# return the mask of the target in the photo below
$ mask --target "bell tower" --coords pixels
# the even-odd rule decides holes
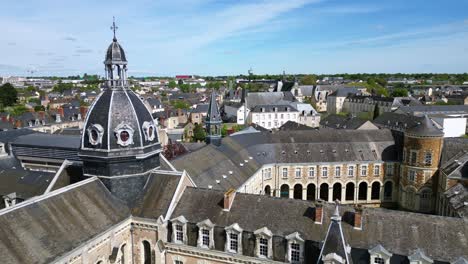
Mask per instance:
[[[216,100],[216,93],[213,91],[211,95],[208,111],[207,116],[205,121],[206,127],[207,136],[206,137],[206,143],[209,144],[213,144],[217,146],[220,146],[221,142],[221,128],[222,122],[220,114]]]

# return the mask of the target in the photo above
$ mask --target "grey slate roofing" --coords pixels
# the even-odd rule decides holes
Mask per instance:
[[[449,160],[441,165],[441,169],[448,178],[455,179],[468,179],[468,149],[466,149],[461,151],[454,156]]]
[[[393,112],[385,112],[381,114],[371,122],[375,123],[374,124],[381,128],[383,127],[395,130],[403,131],[407,129],[418,125],[422,120],[422,118],[407,114],[401,114]]]
[[[359,93],[359,90],[355,88],[351,87],[342,87],[344,88],[339,88],[335,91],[328,95],[328,96],[337,97],[347,97],[347,96]]]
[[[116,38],[114,37],[113,41],[109,46],[107,50],[105,59],[104,63],[107,64],[120,63],[127,62],[125,53],[123,49],[119,43],[118,43]]]
[[[264,164],[285,163],[342,162],[348,161],[359,162],[365,162],[377,160],[397,160],[397,154],[395,142],[389,129],[360,131],[354,130],[322,130],[300,131],[279,131],[275,133],[266,132],[242,134],[223,138],[221,146],[217,147],[208,145],[198,150],[179,157],[172,161],[173,165],[180,171],[185,169],[198,187],[207,187],[211,184],[214,189],[225,190],[232,188],[238,188]]]
[[[206,113],[208,112],[209,104],[197,104],[195,108],[194,108],[189,112],[194,113]]]
[[[207,121],[217,123],[217,122],[221,122],[221,116],[219,110],[218,103],[217,105],[216,97],[217,97],[215,92],[212,92],[211,94],[210,101],[208,107],[206,119]]]
[[[350,223],[355,210],[345,207],[341,207],[342,222],[343,232],[348,244],[354,249],[368,249],[380,244],[395,255],[411,256],[419,247],[431,258],[438,261],[454,261],[460,257],[468,258],[468,222],[462,219],[420,214],[376,208],[365,208],[362,213],[362,230],[356,230]],[[172,217],[184,216],[191,223],[197,223],[209,218],[216,226],[226,227],[236,223],[245,231],[252,232],[263,227],[269,228],[275,236],[280,236],[284,237],[297,231],[303,239],[318,242],[323,241],[334,209],[332,204],[324,204],[323,224],[314,224],[314,217],[315,206],[313,202],[307,201],[272,197],[267,196],[237,193],[230,211],[223,211],[222,203],[224,192],[204,189],[198,189],[189,187],[185,191],[174,212]],[[192,206],[195,204],[201,204],[204,206]]]
[[[80,136],[73,136],[59,135],[39,133],[30,134],[21,136],[16,139],[12,144],[16,146],[22,145],[20,146],[27,146],[48,147],[55,148],[74,149],[78,149],[80,145]]]
[[[320,120],[320,125],[323,126],[335,129],[357,129],[359,128],[367,122],[367,120],[362,119],[355,117],[342,116],[340,115],[332,114],[330,115],[329,115],[325,118]]]
[[[291,101],[291,99],[282,92],[257,92],[255,93],[248,93],[246,98],[246,102],[247,108],[251,109],[258,105],[267,105],[274,104],[280,101],[284,101],[288,99],[290,99],[287,101]]]
[[[169,174],[162,172],[154,172],[150,174],[148,181],[145,186],[132,211],[132,215],[141,217],[157,219],[160,215],[165,216],[166,214],[177,187],[182,178],[180,174]]]
[[[300,124],[293,121],[288,121],[282,125],[279,129],[280,130],[284,130],[282,131],[289,130],[315,130],[318,128],[315,128]]]
[[[434,122],[426,115],[423,119],[418,125],[411,127],[406,130],[406,134],[409,135],[423,136],[432,137],[443,137],[444,133],[439,129],[435,126]]]
[[[314,86],[312,85],[299,85],[298,88],[300,89],[302,96],[310,97],[314,95],[313,94]]]
[[[450,205],[457,215],[462,218],[468,219],[468,187],[460,183],[458,183],[455,185],[444,193],[444,194]]]
[[[397,112],[402,113],[406,113],[419,116],[423,116],[425,114],[468,114],[468,105],[421,105],[419,106],[403,106],[398,108]]]
[[[263,112],[275,112],[275,108],[277,111],[278,112],[297,112],[297,109],[296,109],[291,105],[286,102],[282,101],[281,101],[274,104],[264,105],[256,105],[252,110],[252,112],[256,113]]]
[[[52,192],[46,197],[36,201],[24,202],[10,211],[6,209],[0,211],[0,254],[3,263],[49,263],[61,256],[71,251],[97,235],[105,231],[130,216],[130,210],[121,202],[112,196],[103,184],[96,178],[86,182],[79,183],[65,192],[58,193]]]
[[[446,163],[452,161],[453,157],[462,152],[468,150],[468,138],[444,138],[443,141],[443,146],[441,156],[441,167],[445,167]]]
[[[30,129],[24,128],[20,128],[22,129],[14,129],[6,131],[0,131],[0,142],[4,143],[6,148],[6,150],[9,154],[11,152],[9,144],[16,140],[17,138],[21,136],[26,135],[37,133],[39,133],[35,131]]]
[[[324,257],[331,253],[339,256],[345,260],[347,264],[352,264],[352,260],[350,254],[347,250],[347,246],[346,239],[343,234],[341,216],[337,207],[333,215],[332,215],[330,224],[325,238],[323,244],[320,255],[319,260],[323,262]]]

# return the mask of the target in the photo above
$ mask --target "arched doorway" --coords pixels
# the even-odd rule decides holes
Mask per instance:
[[[393,184],[391,181],[387,181],[384,185],[384,200],[392,200]]]
[[[309,200],[314,201],[316,196],[316,186],[313,184],[309,184],[307,187],[307,200]]]
[[[145,240],[143,242],[143,263],[146,264],[151,264],[151,246],[149,242]]]
[[[371,199],[374,200],[380,199],[380,186],[381,188],[380,182],[374,182],[373,184],[372,182],[371,193]]]
[[[333,186],[333,201],[339,200],[340,202],[341,200],[342,185],[339,183],[335,183]]]
[[[294,187],[294,191],[293,195],[294,199],[302,199],[302,185],[300,184],[296,184]]]
[[[348,182],[350,183],[346,184],[346,201],[352,201],[354,200],[355,192],[355,186],[353,182]]]
[[[266,187],[265,185],[264,193],[265,195],[270,196],[271,194],[271,188],[268,184]]]
[[[320,199],[325,200],[323,201],[328,201],[329,197],[329,188],[328,184],[324,183],[320,186]]]
[[[280,191],[280,197],[285,198],[289,198],[289,186],[287,184],[283,184],[282,186],[281,184]]]
[[[361,182],[359,185],[358,195],[358,199],[361,200],[367,200],[367,192],[368,186],[366,182]]]

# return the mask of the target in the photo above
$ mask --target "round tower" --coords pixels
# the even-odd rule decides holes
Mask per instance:
[[[139,191],[144,185],[149,172],[160,166],[159,155],[162,150],[154,120],[142,101],[129,87],[127,80],[127,62],[124,50],[118,42],[115,36],[115,22],[114,24],[114,38],[107,50],[105,59],[106,79],[103,89],[89,109],[83,128],[79,155],[83,162],[83,174],[87,177],[98,176],[109,190],[124,200],[129,201],[136,197]]]
[[[422,212],[430,212],[434,210],[435,195],[437,182],[436,177],[439,164],[442,147],[444,133],[425,115],[424,118],[415,126],[406,130],[404,134],[404,140],[401,171],[400,176],[400,186],[399,205],[405,209]]]

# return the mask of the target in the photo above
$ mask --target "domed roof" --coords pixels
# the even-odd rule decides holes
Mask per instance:
[[[112,43],[109,46],[106,53],[105,64],[114,64],[112,63],[126,64],[127,62],[124,50],[123,49],[119,43],[118,43],[116,38],[114,38]]]
[[[156,127],[151,114],[147,109],[139,97],[132,90],[125,88],[119,88],[115,89],[106,88],[99,96],[89,110],[87,118],[84,125],[81,146],[81,151],[87,155],[115,157],[122,156],[134,156],[145,155],[150,152],[160,149],[160,145]]]
[[[443,131],[442,131],[438,128],[436,126],[432,120],[426,115],[425,115],[424,119],[417,125],[406,130],[404,134],[411,136],[434,137],[443,137],[444,135]]]

